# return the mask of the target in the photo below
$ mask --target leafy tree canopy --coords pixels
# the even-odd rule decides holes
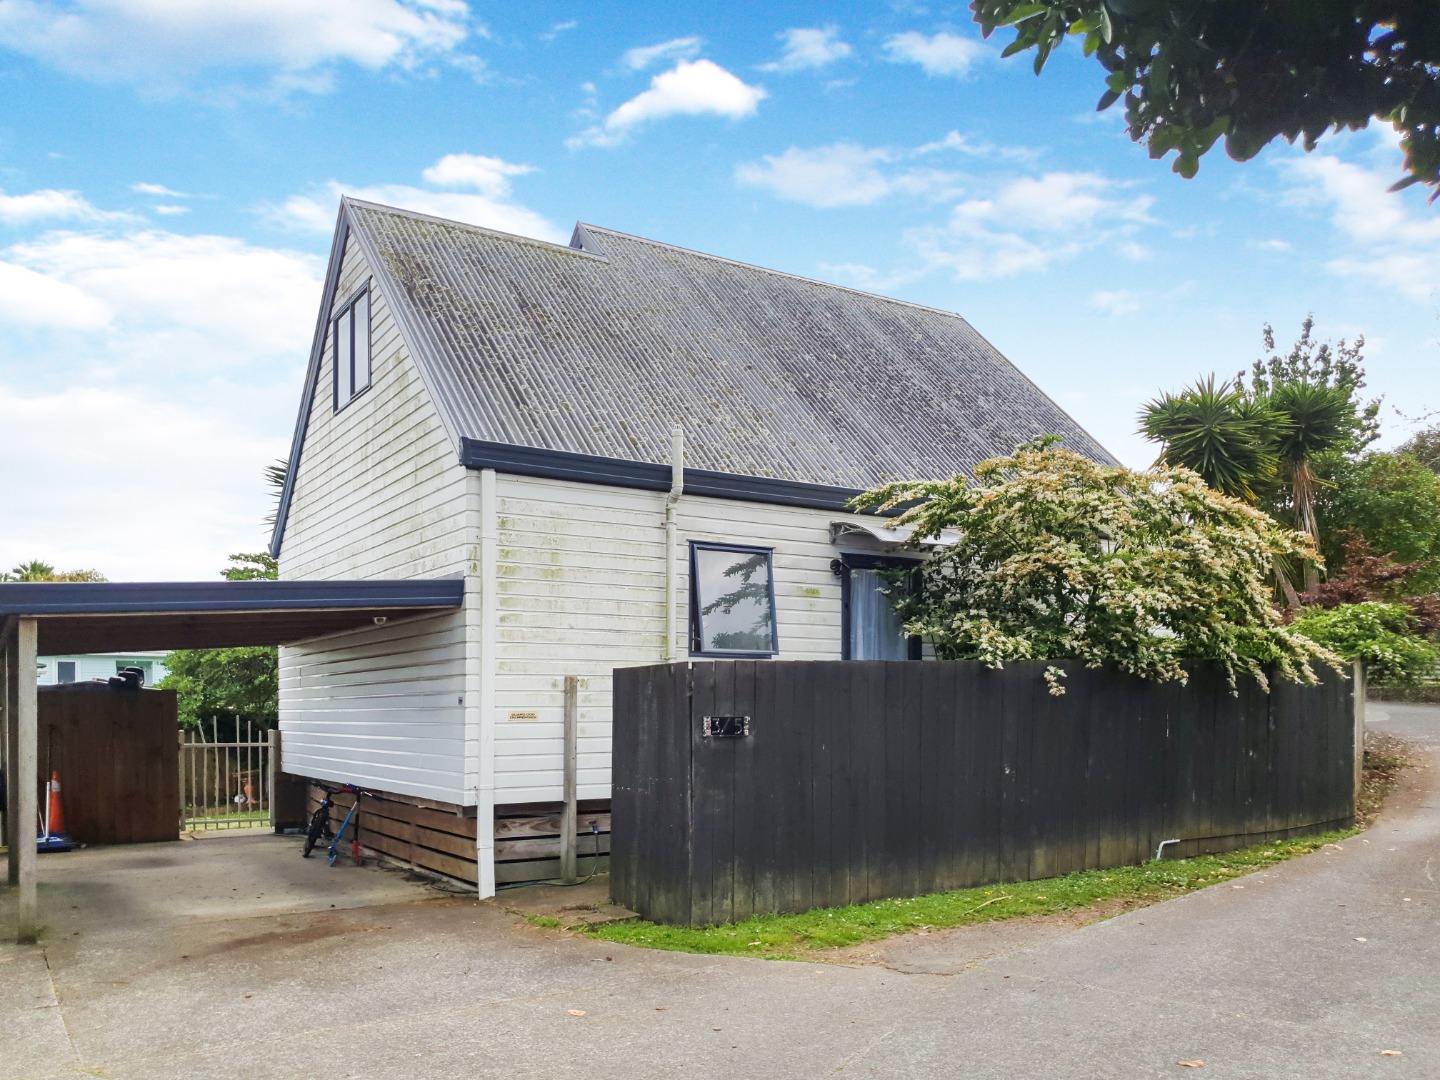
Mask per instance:
[[[1378,435],[1378,400],[1366,402],[1359,396],[1364,387],[1363,338],[1334,345],[1315,341],[1312,317],[1306,317],[1295,345],[1285,354],[1276,353],[1273,329],[1267,325],[1263,334],[1267,355],[1256,361],[1249,373],[1217,386],[1213,376],[1178,394],[1165,394],[1147,403],[1140,412],[1140,430],[1146,437],[1161,444],[1160,462],[1192,468],[1217,490],[1264,506],[1281,519],[1290,519],[1319,546],[1322,536],[1316,509],[1320,491],[1328,485],[1327,476],[1349,455],[1355,455]],[[1318,581],[1318,565],[1309,562],[1305,569],[1307,587]]]
[[[1310,608],[1300,612],[1293,624],[1294,629],[1345,657],[1357,657],[1366,661],[1370,676],[1375,682],[1388,685],[1414,686],[1432,676],[1440,657],[1435,647],[1418,634],[1415,617],[1405,605],[1374,602],[1363,602],[1326,609]]]
[[[182,726],[193,727],[218,716],[229,731],[237,720],[247,720],[270,729],[278,723],[278,650],[270,645],[238,648],[175,651],[165,660],[169,672],[159,687],[178,691],[178,716]],[[251,580],[274,579],[278,576],[275,560],[265,553],[243,553],[229,556],[230,565],[220,572],[227,580]]]
[[[1369,601],[1400,601],[1410,608],[1420,633],[1433,636],[1440,635],[1440,593],[1425,593],[1421,584],[1438,568],[1435,561],[1397,562],[1391,555],[1376,555],[1364,536],[1354,535],[1345,541],[1340,572],[1303,593],[1299,599],[1304,606],[1326,608]]]
[[[1324,525],[1324,549],[1328,566],[1342,571],[1347,565],[1344,540],[1362,536],[1372,551],[1417,566],[1405,579],[1409,593],[1440,592],[1440,476],[1406,453],[1370,452],[1355,460],[1341,460],[1332,474],[1332,486],[1320,493],[1319,516]]]
[[[1097,108],[1104,111],[1123,98],[1130,138],[1147,144],[1152,159],[1175,151],[1174,172],[1193,178],[1203,157],[1222,137],[1229,157],[1246,162],[1278,136],[1312,151],[1326,131],[1365,128],[1372,119],[1387,121],[1399,132],[1406,175],[1395,188],[1424,183],[1440,196],[1440,15],[1434,3],[1423,0],[972,0],[970,6],[986,37],[1001,27],[1014,27],[1016,36],[1003,55],[1034,50],[1036,74],[1068,35],[1080,36],[1085,55],[1095,57],[1108,74]]]
[[[1012,659],[1072,659],[1094,666],[1110,664],[1147,679],[1184,680],[1184,660],[1216,661],[1234,682],[1244,672],[1268,687],[1267,666],[1289,681],[1312,682],[1314,661],[1335,662],[1334,656],[1285,626],[1271,601],[1268,573],[1276,557],[1315,557],[1308,540],[1246,503],[1219,493],[1188,468],[1166,467],[1143,473],[1100,464],[1043,441],[977,465],[973,478],[892,484],[868,492],[856,501],[861,508],[905,508],[897,523],[914,527],[913,547],[953,529],[956,542],[939,548],[920,567],[920,588],[896,601],[909,633],[925,636],[943,659],[977,659],[995,668]]]
[[[107,580],[98,570],[84,569],[57,571],[54,566],[40,560],[32,560],[16,566],[7,572],[0,571],[0,581],[21,582],[103,582]]]
[[[1399,447],[1399,452],[1408,454],[1433,471],[1440,472],[1440,424],[1436,424],[1421,430]]]

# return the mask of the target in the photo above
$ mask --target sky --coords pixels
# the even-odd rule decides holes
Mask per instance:
[[[1389,195],[1401,159],[1388,127],[1325,137],[1313,154],[1278,142],[1244,165],[1213,152],[1189,181],[1127,140],[1120,108],[1096,114],[1102,71],[1067,43],[1037,79],[1026,56],[1000,60],[1007,33],[983,41],[963,3],[483,3],[478,0],[0,0],[0,555],[3,566],[34,558],[123,580],[210,579],[232,553],[263,549],[270,498],[262,469],[289,451],[340,193],[564,243],[575,220],[960,313],[1127,465],[1148,466],[1156,449],[1134,433],[1143,402],[1212,372],[1228,378],[1260,356],[1265,323],[1287,344],[1312,312],[1320,339],[1365,337],[1370,389],[1383,398],[1384,446],[1404,439],[1418,416],[1440,407],[1440,211],[1417,189]]]

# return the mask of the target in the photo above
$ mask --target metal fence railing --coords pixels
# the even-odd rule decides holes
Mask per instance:
[[[226,722],[231,731],[222,733],[222,724],[213,717],[207,726],[203,721],[198,727],[180,732],[179,755],[181,828],[185,831],[268,826],[270,822],[272,733],[247,721]]]

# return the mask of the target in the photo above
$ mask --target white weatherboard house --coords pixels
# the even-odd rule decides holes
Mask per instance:
[[[1109,461],[1107,453],[959,316],[579,224],[567,247],[348,199],[342,203],[273,545],[283,579],[464,578],[466,599],[460,611],[391,622],[282,649],[280,704],[286,772],[351,783],[475,815],[476,875],[483,896],[495,889],[495,807],[510,815],[561,799],[564,677],[579,676],[578,798],[608,799],[612,669],[690,657],[904,658],[913,654],[877,590],[876,568],[896,539],[878,518],[846,512],[849,497],[880,482],[955,473],[1043,433],[1061,434],[1072,449]],[[683,429],[683,470],[674,469],[676,425]]]

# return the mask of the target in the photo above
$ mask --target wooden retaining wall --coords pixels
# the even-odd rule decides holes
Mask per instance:
[[[1196,666],[1187,685],[1155,683],[1066,663],[1065,696],[1048,695],[1042,662],[1015,663],[995,672],[974,663],[734,661],[622,669],[615,672],[612,899],[655,921],[696,925],[723,923],[766,912],[794,911],[1144,862],[1168,839],[1167,856],[1223,851],[1274,838],[1352,824],[1357,726],[1351,680],[1328,672],[1316,688],[1277,682],[1269,695],[1247,680],[1233,697],[1217,670]],[[705,734],[706,717],[713,727],[748,728],[736,738]]]
[[[476,810],[392,793],[378,793],[363,797],[358,815],[361,848],[397,862],[472,885],[476,884]],[[557,803],[498,806],[495,827],[496,881],[501,884],[553,879],[559,876],[560,822],[561,806]],[[609,868],[610,816],[608,800],[581,801],[577,827],[578,872],[582,876]],[[355,797],[343,791],[333,796],[332,829],[338,830]],[[307,817],[318,807],[323,791],[312,782],[307,791]],[[343,854],[347,858],[351,832],[347,828]],[[600,856],[597,868],[593,858],[597,838]]]

